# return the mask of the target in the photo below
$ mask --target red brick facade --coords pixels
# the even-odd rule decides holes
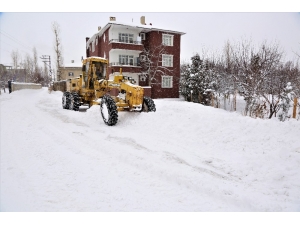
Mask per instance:
[[[129,43],[123,43],[116,40],[118,30],[114,27],[110,33],[110,30],[115,23],[109,23],[90,39],[86,38],[87,47],[86,52],[86,57],[94,56],[103,57],[109,59],[109,64],[107,74],[107,78],[114,73],[118,73],[121,67],[123,73],[131,74],[135,74],[138,80],[139,86],[145,86],[145,95],[149,96],[155,99],[158,98],[178,98],[179,96],[180,61],[180,41],[181,37],[184,33],[180,32],[163,30],[152,28],[145,28],[141,26],[136,27],[122,24],[117,24],[120,28],[120,33],[124,31],[124,27],[129,32],[135,32],[135,36],[137,36],[141,33],[145,33],[145,40],[135,39]],[[139,80],[140,75],[136,75],[142,73],[142,68],[139,63],[139,58],[144,48],[151,50],[158,46],[162,45],[163,38],[163,34],[168,34],[173,36],[173,46],[164,46],[164,54],[172,55],[173,59],[173,66],[167,68],[171,71],[164,71],[163,75],[172,76],[172,87],[168,87],[166,88],[162,87],[162,74],[155,77],[157,79],[151,85],[151,87],[148,86],[149,82],[148,77]],[[118,54],[123,51],[129,52],[136,56],[130,65],[119,65],[119,61]],[[159,61],[161,67],[162,57],[160,54]]]

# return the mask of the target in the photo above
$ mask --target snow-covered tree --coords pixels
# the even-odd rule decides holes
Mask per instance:
[[[280,108],[281,110],[279,114],[278,119],[281,121],[285,121],[288,117],[289,119],[291,115],[289,115],[289,110],[293,105],[293,101],[294,95],[293,88],[290,82],[288,82],[286,87],[284,88],[283,93],[280,94],[281,103],[280,104]]]
[[[274,97],[280,93],[276,87],[276,72],[281,62],[282,54],[277,44],[270,45],[265,42],[256,50],[249,41],[245,43],[241,43],[238,47],[235,56],[235,62],[237,66],[238,72],[236,80],[239,90],[239,94],[243,96],[246,102],[245,115],[257,117],[257,115],[262,113],[256,110],[264,108],[266,109],[264,114],[271,118],[275,112],[276,114],[278,100]],[[267,107],[261,107],[265,105]]]
[[[192,63],[183,68],[182,74],[182,78],[180,82],[180,87],[181,93],[185,98],[194,102],[199,103],[205,105],[210,105],[215,91],[217,86],[216,75],[215,71],[210,68],[208,59],[205,61],[201,60],[199,54],[195,54],[191,59]]]
[[[191,93],[190,90],[188,81],[190,77],[190,65],[187,63],[182,63],[180,67],[180,71],[181,77],[180,75],[179,89],[180,95],[182,95],[184,97],[186,101],[191,101],[190,94]]]
[[[279,111],[287,101],[283,96],[287,89],[286,84],[290,81],[293,85],[293,92],[295,97],[300,97],[300,71],[299,62],[296,63],[289,61],[285,63],[282,60],[283,53],[278,44],[270,44],[265,41],[260,46],[256,47],[250,41],[244,40],[241,42],[232,44],[228,41],[225,45],[222,54],[218,57],[201,57],[197,54],[193,56],[191,64],[182,64],[181,67],[180,93],[189,101],[198,102],[207,105],[212,103],[208,101],[215,100],[218,104],[218,100],[223,97],[225,110],[226,100],[229,96],[236,96],[236,93],[244,97],[246,103],[244,114],[252,117],[269,118],[276,117]],[[236,109],[235,98],[233,97],[233,108]],[[298,106],[300,109],[300,102],[298,101]]]

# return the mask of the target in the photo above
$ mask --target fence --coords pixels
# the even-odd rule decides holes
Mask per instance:
[[[63,81],[54,81],[52,85],[51,83],[52,89],[54,91],[60,91],[65,92],[66,90],[66,80],[61,80]]]

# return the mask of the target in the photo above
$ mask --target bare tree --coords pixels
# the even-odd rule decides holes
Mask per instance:
[[[294,51],[293,52],[300,60],[300,53],[298,53]],[[299,46],[300,47],[300,44],[299,42]],[[300,50],[300,48],[299,47],[299,50]]]
[[[227,106],[226,100],[229,99],[229,103],[231,94],[233,97],[233,110],[236,111],[236,98],[237,86],[235,81],[238,74],[236,68],[235,58],[234,51],[234,47],[230,42],[228,39],[223,49],[223,54],[219,59],[217,64],[217,68],[216,68],[221,77],[220,78],[220,88],[219,93],[222,97],[223,95],[224,105],[224,109],[226,109],[226,104]]]
[[[43,86],[48,86],[51,81],[51,77],[49,75],[49,70],[47,65],[45,63],[44,66],[41,70],[42,75],[44,80],[44,82]]]
[[[56,21],[52,23],[52,29],[54,33],[55,39],[54,45],[54,49],[56,57],[56,73],[57,81],[60,81],[61,72],[60,69],[63,64],[62,47],[60,35],[61,31],[60,30],[60,26]]]
[[[12,51],[11,54],[12,59],[13,63],[13,69],[17,69],[17,68],[19,65],[20,59],[21,57],[18,51],[19,50],[14,50],[16,51]]]
[[[13,73],[9,75],[12,76],[8,79],[12,79],[14,75],[15,77],[17,70],[20,65],[21,60],[21,56],[19,52],[17,51],[19,50],[14,50],[16,51],[12,51],[11,54],[13,64],[12,69]]]
[[[36,48],[34,46],[33,51],[33,59],[34,73],[36,74],[40,72],[40,70],[38,64],[38,57]]]
[[[25,71],[25,82],[31,82],[33,78],[34,69],[34,65],[32,57],[27,53],[25,56],[24,61],[23,59],[23,64]]]
[[[166,53],[165,46],[162,44],[150,49],[145,48],[141,54],[141,57],[140,62],[143,69],[143,76],[144,74],[147,78],[148,84],[150,86],[154,84],[160,84],[160,81],[159,76],[167,74],[171,74],[172,70],[167,67],[163,65],[163,62],[162,55]]]

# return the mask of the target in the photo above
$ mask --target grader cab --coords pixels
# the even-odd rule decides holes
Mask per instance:
[[[62,108],[77,111],[81,105],[87,105],[90,107],[93,105],[100,105],[100,110],[105,124],[112,126],[116,124],[118,120],[118,111],[143,112],[155,112],[156,108],[153,100],[149,97],[144,96],[144,90],[141,86],[135,85],[135,80],[127,76],[123,76],[121,68],[119,75],[115,75],[113,80],[108,80],[107,71],[108,60],[100,57],[90,57],[83,60],[82,73],[79,77],[66,80],[66,90],[63,94],[62,99]],[[115,96],[109,94],[113,90],[119,94]]]

